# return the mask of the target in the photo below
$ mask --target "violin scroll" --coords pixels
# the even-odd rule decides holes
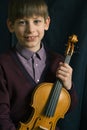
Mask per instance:
[[[78,42],[78,40],[77,35],[73,34],[74,35],[69,36],[67,47],[65,53],[65,55],[71,55],[71,57],[74,51],[74,47],[75,45],[74,44]]]

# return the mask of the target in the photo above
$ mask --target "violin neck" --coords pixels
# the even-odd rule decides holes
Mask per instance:
[[[71,55],[67,55],[64,62],[68,64],[69,64],[71,59]]]

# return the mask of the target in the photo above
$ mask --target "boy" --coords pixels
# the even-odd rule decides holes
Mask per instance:
[[[15,33],[16,36],[18,41],[15,47],[13,48],[8,52],[0,56],[0,130],[16,130],[20,121],[24,122],[28,120],[30,115],[31,115],[31,108],[29,105],[31,101],[31,96],[33,91],[37,85],[43,82],[50,82],[54,83],[56,81],[56,77],[60,79],[61,80],[64,87],[71,93],[71,97],[72,101],[71,106],[72,108],[72,104],[75,104],[75,99],[74,90],[72,86],[72,69],[68,64],[64,63],[63,64],[64,59],[61,55],[51,52],[46,49],[42,40],[44,36],[44,32],[48,30],[50,22],[50,18],[48,12],[46,3],[42,0],[10,0],[9,4],[8,13],[8,17],[7,24],[8,28],[11,33]]]

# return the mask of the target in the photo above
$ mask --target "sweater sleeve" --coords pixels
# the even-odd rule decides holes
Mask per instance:
[[[1,66],[0,67],[0,130],[16,130],[15,126],[12,122],[11,118],[10,117],[10,108],[9,95],[7,87],[6,80],[5,81],[6,78],[4,74],[4,72]]]
[[[78,102],[78,98],[77,95],[74,84],[73,84],[70,90],[67,91],[69,92],[71,99],[71,104],[69,109],[68,112],[71,112],[76,106]]]

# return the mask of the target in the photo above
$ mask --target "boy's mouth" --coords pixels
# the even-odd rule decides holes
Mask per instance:
[[[28,41],[35,41],[37,37],[38,36],[28,36],[24,38]]]

